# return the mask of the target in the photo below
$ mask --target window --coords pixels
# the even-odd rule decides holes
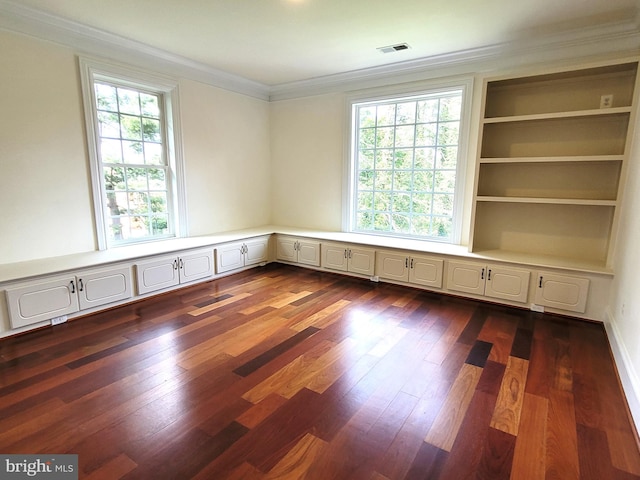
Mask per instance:
[[[175,146],[177,142],[177,119],[172,115],[177,101],[177,85],[155,78],[97,64],[81,59],[81,65],[84,74],[83,83],[89,140],[98,240],[100,249],[126,244],[180,236],[184,228],[181,221],[181,169]]]
[[[469,84],[396,97],[368,100],[355,100],[351,102],[351,145],[348,225],[347,230],[355,232],[417,238],[455,243],[459,241],[460,221],[460,199],[462,190],[463,164],[465,145],[463,133],[466,127],[466,94]]]

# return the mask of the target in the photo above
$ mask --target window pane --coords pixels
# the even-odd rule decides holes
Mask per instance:
[[[119,111],[122,113],[127,113],[135,115],[140,115],[140,106],[139,95],[137,91],[122,88],[118,88],[118,101]]]
[[[166,190],[166,186],[165,173],[163,169],[152,168],[154,169],[148,169],[149,187],[150,190]]]
[[[98,112],[98,125],[100,138],[101,137],[120,138],[120,128],[119,119],[118,115],[114,113],[102,112]]]
[[[160,121],[146,118],[142,119],[143,136],[143,140],[151,142],[161,142],[160,131]]]
[[[144,142],[144,153],[145,163],[148,164],[159,165],[164,164],[162,153],[162,144],[150,143]]]
[[[394,125],[395,123],[395,114],[396,104],[390,104],[388,105],[381,105],[377,107],[377,120],[376,122],[377,126]]]
[[[117,112],[117,100],[116,89],[115,87],[103,84],[96,84],[95,88],[97,107],[100,110],[107,110],[113,112]]]
[[[105,189],[109,191],[116,190],[125,190],[126,186],[125,185],[124,169],[117,167],[105,167],[104,172]]]
[[[158,97],[154,95],[150,95],[142,93],[140,94],[141,110],[143,115],[149,117],[160,118],[160,113],[158,101]]]
[[[122,143],[123,146],[124,162],[130,164],[140,164],[144,163],[143,146],[142,142],[124,141]]]
[[[456,173],[462,101],[462,91],[447,91],[390,101],[386,100],[377,105],[354,106],[353,112],[357,116],[359,137],[355,142],[356,176],[353,183],[355,199],[352,220],[355,230],[444,239],[450,239],[453,231],[453,220],[456,183]]]
[[[121,132],[121,136],[123,139],[142,140],[142,129],[141,118],[128,115],[120,115]]]
[[[102,138],[100,145],[100,156],[103,163],[123,163],[121,141],[119,140],[106,139]]]

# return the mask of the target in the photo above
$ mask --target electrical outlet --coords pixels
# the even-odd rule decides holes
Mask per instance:
[[[67,317],[66,315],[62,315],[62,316],[52,318],[51,321],[51,325],[58,325],[67,322]]]
[[[613,104],[613,94],[605,94],[607,95],[602,95],[600,101],[600,107],[601,109],[606,108],[611,108]]]
[[[544,306],[539,305],[535,304],[532,303],[530,306],[531,311],[542,313],[544,313]]]

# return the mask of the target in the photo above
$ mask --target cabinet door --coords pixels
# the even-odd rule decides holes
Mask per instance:
[[[287,237],[277,237],[276,253],[277,259],[292,262],[296,262],[298,257],[297,244],[297,240],[293,238]]]
[[[75,276],[65,276],[29,283],[6,290],[6,299],[11,327],[16,328],[32,324],[59,316],[75,312],[79,309],[76,280]]]
[[[305,240],[303,241],[298,241],[297,244],[298,252],[297,259],[298,263],[310,265],[315,266],[320,266],[320,243],[312,241]]]
[[[180,256],[179,261],[179,273],[180,283],[185,283],[200,279],[202,279],[213,275],[213,253],[211,249],[202,250],[191,252]]]
[[[142,262],[136,264],[137,280],[138,293],[143,294],[162,289],[177,285],[179,284],[179,279],[178,260],[176,256],[168,256],[153,260]]]
[[[485,273],[486,269],[484,265],[464,262],[450,261],[448,265],[447,289],[474,294],[483,295],[485,287]]]
[[[589,279],[581,277],[562,276],[547,272],[538,272],[535,300],[535,304],[581,313],[585,312],[589,286]]]
[[[98,271],[83,272],[78,275],[77,284],[80,309],[85,309],[102,305],[130,298],[132,295],[131,280],[131,271],[129,266],[125,266]]]
[[[322,250],[322,266],[326,268],[342,271],[346,271],[348,267],[348,250],[344,245],[322,244],[321,252]]]
[[[233,270],[238,269],[244,266],[244,256],[242,252],[243,243],[235,243],[233,244],[225,245],[216,248],[216,269],[217,273],[221,273]]]
[[[252,239],[245,242],[245,265],[251,265],[269,261],[268,260],[269,256],[269,237],[261,237],[263,238]]]
[[[390,253],[382,251],[378,251],[377,254],[375,271],[377,276],[391,280],[402,281],[408,281],[408,256]]]
[[[410,258],[409,267],[409,282],[426,286],[438,288],[442,288],[443,268],[444,261],[441,259],[415,256]]]
[[[504,299],[523,303],[527,303],[530,274],[529,270],[525,270],[510,268],[506,268],[495,266],[488,266],[486,280],[485,295],[490,297]]]
[[[371,276],[374,274],[375,266],[375,250],[363,248],[348,248],[348,271],[365,275]]]

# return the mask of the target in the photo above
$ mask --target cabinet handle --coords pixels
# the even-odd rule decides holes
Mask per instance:
[[[543,276],[539,276],[539,288],[542,288],[543,278]]]
[[[410,268],[413,269],[414,267],[414,260],[412,257],[410,263]]]
[[[176,258],[173,263],[173,267],[175,271],[176,270],[178,269],[178,262]]]
[[[183,264],[184,266],[183,261],[181,257],[179,260],[179,268],[182,269],[183,269]]]
[[[486,268],[482,268],[481,271],[481,279],[484,279],[485,269]]]
[[[348,258],[348,249],[345,249],[344,253],[344,257],[345,259]]]
[[[491,269],[488,270],[487,280],[490,281],[491,279]]]
[[[405,258],[405,268],[408,268],[409,264],[409,262],[408,258]]]
[[[78,280],[78,288],[81,293],[84,289],[83,282],[81,278],[79,279]]]
[[[348,256],[348,258],[351,259],[352,257],[352,252],[349,248],[348,253],[349,251]]]
[[[299,250],[299,242],[297,241],[295,242],[294,243],[294,250],[297,250],[295,251]]]
[[[74,281],[72,281],[74,280],[70,281],[71,291],[71,293],[75,293],[76,292],[75,287]]]

